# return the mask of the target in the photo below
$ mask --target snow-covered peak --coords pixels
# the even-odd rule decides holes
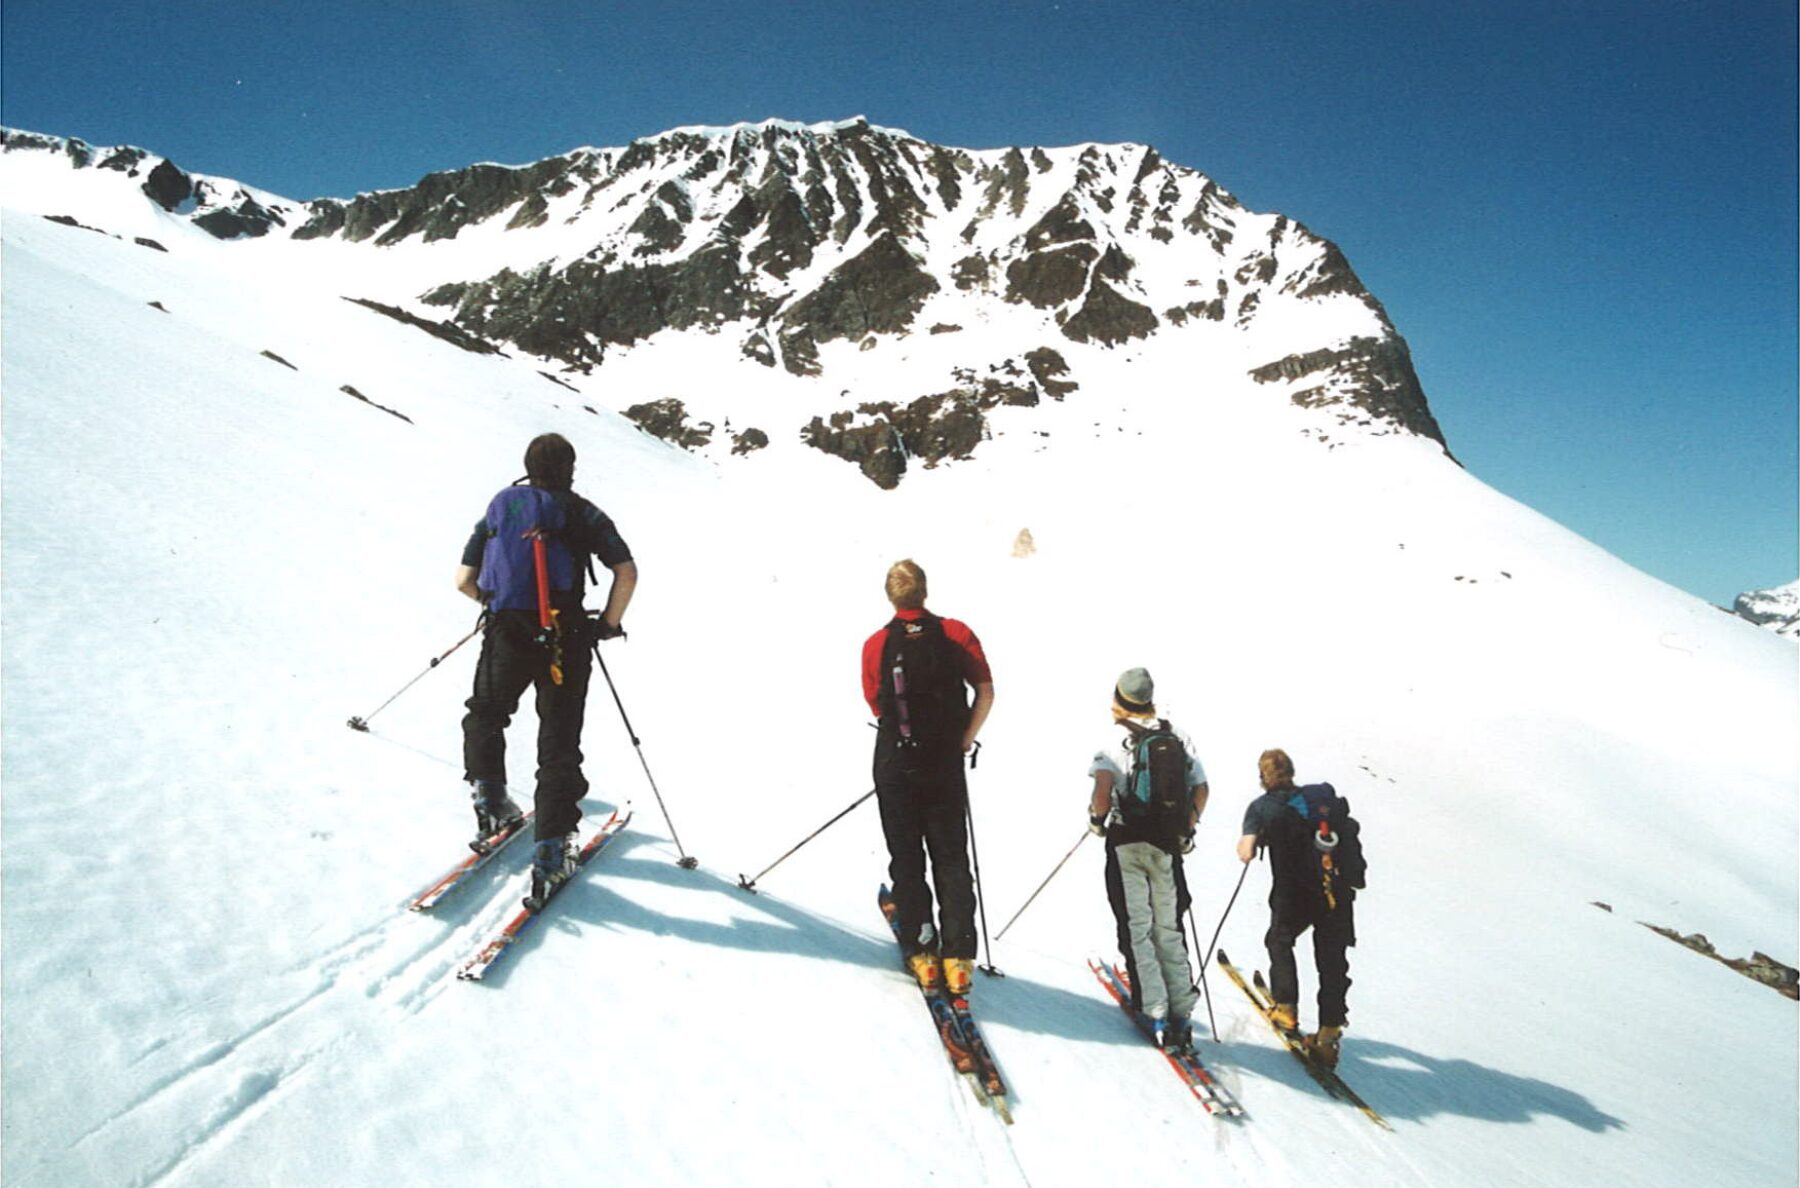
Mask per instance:
[[[1734,614],[1787,638],[1800,639],[1800,580],[1769,589],[1747,592],[1739,595],[1733,606]]]

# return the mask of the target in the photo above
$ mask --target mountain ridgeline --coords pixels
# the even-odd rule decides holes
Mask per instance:
[[[995,410],[1079,398],[1085,357],[1173,336],[1207,355],[1229,340],[1252,362],[1237,374],[1365,434],[1406,434],[1444,443],[1401,337],[1336,246],[1285,216],[1251,212],[1210,179],[1137,144],[969,151],[936,145],[858,119],[831,124],[769,123],[669,131],[620,148],[584,149],[519,167],[484,164],[428,175],[412,188],[295,203],[219,179],[195,177],[137,148],[95,149],[78,141],[5,131],[0,148],[65,154],[73,167],[113,171],[139,184],[147,201],[221,239],[334,240],[443,259],[438,282],[412,294],[414,323],[561,364],[566,373],[591,374],[614,354],[673,334],[729,335],[741,358],[804,385],[812,403],[792,429],[805,443],[853,462],[882,487],[896,486],[910,466],[967,458],[990,433]],[[832,354],[914,336],[960,335],[958,359],[899,398],[870,399],[850,388],[819,405],[835,374]],[[620,409],[647,430],[689,450],[713,447],[713,423],[690,421],[681,400],[664,398]],[[741,455],[769,440],[763,429],[745,428],[718,441]],[[458,244],[502,236],[504,267]]]

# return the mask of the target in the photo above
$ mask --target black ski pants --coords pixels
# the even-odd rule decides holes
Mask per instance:
[[[1105,884],[1109,903],[1115,918],[1118,949],[1123,956],[1130,988],[1130,1000],[1133,1010],[1142,1010],[1136,964],[1130,932],[1129,915],[1117,853],[1117,843],[1109,835],[1105,850]],[[1176,909],[1178,925],[1187,918],[1191,905],[1191,895],[1188,888],[1181,854],[1174,855],[1173,870],[1176,894]],[[1187,947],[1186,931],[1181,932],[1184,951]]]
[[[535,686],[539,724],[535,800],[535,836],[539,839],[558,837],[574,831],[582,815],[578,804],[589,788],[582,771],[581,737],[592,659],[584,633],[576,628],[565,633],[562,660],[563,681],[557,685],[550,676],[551,648],[536,641],[539,630],[534,612],[502,611],[489,616],[475,673],[474,688],[463,720],[465,779],[507,781],[505,731],[526,689]]]
[[[1333,910],[1322,903],[1277,908],[1265,938],[1269,961],[1269,988],[1275,1003],[1299,1004],[1298,972],[1294,949],[1300,935],[1312,930],[1314,958],[1319,981],[1317,1000],[1319,1026],[1344,1026],[1347,1022],[1347,995],[1350,985],[1347,949],[1355,945],[1353,900],[1344,895]]]
[[[934,948],[941,956],[974,959],[977,954],[975,922],[976,900],[970,865],[967,826],[967,784],[960,751],[931,756],[898,747],[896,738],[879,732],[874,761],[874,781],[883,830],[890,858],[889,874],[904,953]],[[929,943],[928,925],[933,924],[933,884],[936,890],[938,913],[936,944]],[[930,862],[931,884],[926,879],[927,856]]]

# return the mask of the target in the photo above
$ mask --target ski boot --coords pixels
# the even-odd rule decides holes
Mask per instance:
[[[1297,1004],[1281,1003],[1276,1003],[1269,1016],[1271,1023],[1283,1031],[1295,1031],[1298,1027]]]
[[[523,819],[523,811],[507,794],[504,782],[496,780],[475,780],[471,795],[477,822],[477,837],[470,842],[470,848],[477,853],[485,853],[490,848],[489,841],[494,835],[514,826]]]
[[[1168,1019],[1163,1029],[1159,1046],[1170,1052],[1181,1053],[1190,1053],[1193,1049],[1192,1028],[1191,1019]]]
[[[1304,1037],[1303,1044],[1313,1062],[1326,1069],[1335,1070],[1338,1063],[1342,1030],[1342,1026],[1321,1026],[1318,1032]]]
[[[942,986],[941,967],[938,957],[931,952],[922,951],[909,955],[906,959],[906,966],[916,979],[922,990],[933,993]]]
[[[973,960],[966,958],[949,957],[943,960],[942,965],[945,988],[953,995],[959,997],[966,996],[970,991],[972,983]]]
[[[524,901],[525,906],[534,911],[540,909],[557,887],[570,878],[576,870],[574,843],[575,834],[538,839],[535,844],[532,869],[530,894]]]

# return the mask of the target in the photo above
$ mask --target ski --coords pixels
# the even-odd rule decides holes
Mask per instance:
[[[489,970],[515,948],[522,934],[526,932],[560,891],[574,879],[570,879],[551,885],[542,904],[536,908],[524,907],[503,927],[496,932],[457,972],[459,980],[480,981]],[[575,859],[578,871],[594,859],[631,819],[629,810],[616,810],[582,846]]]
[[[1207,1112],[1217,1117],[1244,1117],[1243,1107],[1213,1077],[1195,1053],[1190,1050],[1181,1052],[1158,1048],[1159,1052]],[[1149,1018],[1131,1007],[1129,986],[1124,972],[1115,965],[1108,965],[1091,958],[1088,966],[1112,998],[1126,1013],[1143,1036],[1154,1044],[1154,1032]]]
[[[529,826],[534,812],[527,811],[521,819],[510,826],[470,843],[471,854],[449,869],[445,874],[425,888],[409,902],[408,906],[411,911],[428,911],[490,861]]]
[[[957,1073],[961,1074],[980,1103],[991,1108],[1008,1126],[1013,1122],[1006,1086],[993,1056],[974,1018],[966,996],[952,994],[946,990],[926,991],[907,970],[908,979],[919,989],[946,1053]],[[895,907],[889,888],[884,883],[878,892],[878,904],[898,943],[900,935]]]
[[[1392,1125],[1348,1086],[1336,1072],[1317,1063],[1306,1048],[1302,1034],[1298,1029],[1283,1028],[1272,1018],[1274,1005],[1259,971],[1253,974],[1255,985],[1246,982],[1241,972],[1231,964],[1223,950],[1215,950],[1214,961],[1250,1000],[1257,1011],[1271,1026],[1283,1043],[1313,1078],[1329,1095],[1353,1105],[1383,1129],[1392,1130]]]

